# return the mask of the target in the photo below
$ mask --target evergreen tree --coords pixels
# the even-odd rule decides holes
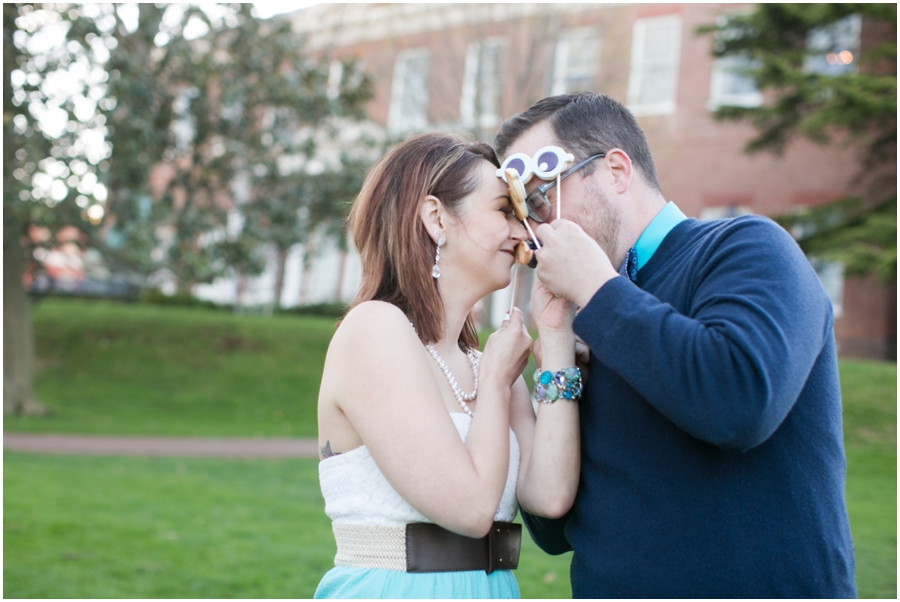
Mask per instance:
[[[804,211],[774,218],[794,234],[802,248],[810,255],[842,262],[848,274],[876,273],[883,283],[896,283],[897,266],[896,235],[897,162],[896,101],[896,4],[758,4],[751,12],[723,15],[715,24],[698,29],[700,33],[714,34],[713,54],[716,58],[734,57],[745,65],[741,73],[752,78],[766,100],[760,107],[721,106],[715,113],[717,119],[750,121],[758,133],[746,146],[747,152],[781,152],[788,141],[798,135],[820,143],[841,140],[861,148],[861,175],[854,183],[859,193]],[[858,48],[842,43],[841,29],[854,26],[861,23]]]

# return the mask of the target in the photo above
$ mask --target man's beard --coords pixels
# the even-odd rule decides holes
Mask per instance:
[[[607,255],[615,268],[618,268],[617,261],[621,262],[618,249],[620,222],[621,222],[619,211],[608,199],[599,186],[589,185],[590,200],[583,205],[583,213],[579,222],[585,232],[594,239]]]

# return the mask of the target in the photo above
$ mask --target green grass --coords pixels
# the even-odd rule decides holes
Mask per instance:
[[[332,318],[277,316],[268,319],[200,309],[58,299],[40,301],[34,311],[38,363],[37,394],[53,411],[49,418],[6,417],[4,427],[6,431],[35,432],[189,435],[198,436],[316,436],[316,403],[325,353],[336,323]]]
[[[855,548],[856,564],[856,580],[859,597],[896,599],[897,595],[897,499],[897,451],[896,447],[897,373],[896,364],[891,363],[842,360],[840,365],[844,410],[845,446],[848,466],[846,498]]]
[[[311,598],[320,578],[333,564],[335,546],[317,480],[317,460],[311,459],[234,461],[224,460],[70,457],[7,453],[4,459],[4,598]],[[542,554],[526,536],[517,577],[524,597],[572,597],[568,582],[569,555],[553,557]]]
[[[248,461],[61,457],[6,453],[4,459],[4,597],[308,597],[333,560],[334,544],[319,492],[314,460]],[[316,399],[324,354],[335,326],[332,318],[278,316],[267,319],[194,309],[46,299],[34,311],[39,359],[38,394],[54,411],[48,419],[5,417],[5,431],[222,436],[314,436]],[[896,363],[844,360],[840,361],[848,468],[846,496],[856,551],[856,577],[860,597],[896,598]],[[571,555],[547,557],[525,536],[518,580],[524,597],[570,597],[568,566]]]
[[[319,576],[333,565],[334,546],[328,519],[323,515],[315,459],[237,461],[43,456],[6,453],[4,464],[4,597],[31,598],[312,597]]]

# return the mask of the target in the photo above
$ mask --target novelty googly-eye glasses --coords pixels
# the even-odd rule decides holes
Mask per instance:
[[[527,183],[533,175],[545,181],[553,180],[563,171],[566,165],[574,160],[574,156],[555,146],[549,146],[538,150],[532,158],[524,153],[517,153],[507,157],[495,175],[507,182],[505,174],[506,169],[514,169],[518,174],[523,185]]]

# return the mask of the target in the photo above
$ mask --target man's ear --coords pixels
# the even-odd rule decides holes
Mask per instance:
[[[616,193],[621,194],[627,192],[631,185],[634,175],[634,167],[629,156],[622,150],[618,148],[613,148],[607,152],[605,159],[611,183]]]
[[[420,206],[419,216],[429,235],[436,243],[440,234],[444,228],[444,216],[445,210],[440,200],[436,197],[432,195],[427,195]]]

